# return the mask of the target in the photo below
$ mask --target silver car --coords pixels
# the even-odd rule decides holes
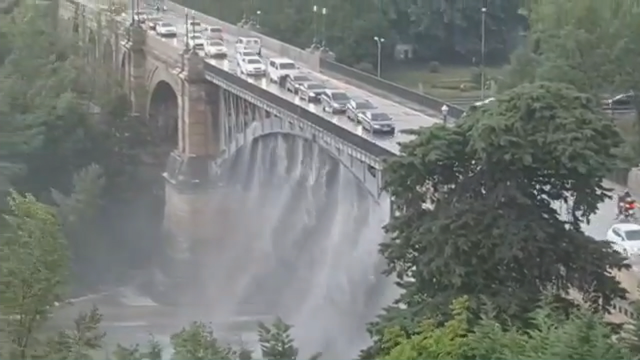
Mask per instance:
[[[366,111],[358,113],[358,121],[362,124],[363,128],[369,131],[373,134],[379,133],[382,134],[388,134],[392,135],[395,134],[396,128],[392,117],[386,113],[382,112],[370,111]]]

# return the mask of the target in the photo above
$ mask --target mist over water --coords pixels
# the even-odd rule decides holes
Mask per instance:
[[[351,172],[316,144],[297,137],[279,134],[261,138],[242,148],[224,164],[220,177],[223,185],[207,195],[211,210],[210,227],[199,240],[174,236],[170,247],[174,259],[183,258],[177,269],[182,273],[179,288],[169,292],[181,294],[176,301],[180,318],[226,323],[238,318],[261,319],[279,316],[294,326],[294,336],[303,356],[322,350],[325,358],[352,357],[370,342],[364,328],[381,309],[395,298],[397,291],[390,280],[380,274],[386,264],[377,252],[384,235],[381,227],[387,222],[389,214],[388,198],[374,198]]]

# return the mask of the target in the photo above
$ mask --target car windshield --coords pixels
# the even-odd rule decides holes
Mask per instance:
[[[332,93],[332,99],[335,101],[346,101],[350,100],[349,96],[345,93],[341,92],[334,92],[336,93]]]
[[[356,109],[360,110],[369,109],[373,109],[375,108],[371,102],[367,101],[362,101],[360,102],[356,102]]]
[[[628,230],[623,233],[625,233],[625,237],[627,241],[640,241],[640,229],[635,229],[637,230]]]
[[[306,88],[310,90],[318,90],[326,88],[323,85],[315,83],[308,83],[307,85],[306,83]]]
[[[297,76],[293,76],[292,79],[295,82],[307,82],[312,80],[308,77],[303,75],[295,75]]]
[[[255,57],[258,55],[254,52],[248,51],[244,51],[241,56],[246,57]]]
[[[191,26],[199,26],[202,24],[198,21],[192,21],[188,24]]]
[[[256,58],[250,58],[245,61],[249,64],[262,64],[261,60]]]
[[[291,70],[296,69],[296,67],[295,63],[280,63],[279,68],[282,70]]]
[[[210,41],[208,42],[209,46],[214,47],[223,47],[224,45],[224,43],[220,41],[216,40],[212,41]]]
[[[159,25],[162,27],[170,27],[174,26],[172,24],[167,22],[164,22]]]
[[[199,34],[195,34],[190,37],[194,40],[201,40],[204,38]]]
[[[390,116],[388,114],[384,113],[372,113],[371,116],[371,120],[374,121],[386,121],[390,120]]]
[[[247,41],[247,45],[251,46],[255,45],[259,45],[260,43],[260,41],[256,39],[250,39],[248,40]]]

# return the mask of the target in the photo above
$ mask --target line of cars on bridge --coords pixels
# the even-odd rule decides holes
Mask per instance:
[[[350,120],[360,124],[366,130],[373,134],[395,135],[396,129],[393,118],[388,114],[380,110],[370,101],[366,99],[353,97],[343,90],[333,89],[312,73],[302,69],[293,61],[287,58],[272,58],[266,59],[261,56],[261,49],[260,40],[256,38],[238,38],[235,51],[235,60],[237,65],[238,73],[245,76],[258,77],[266,77],[269,82],[278,86],[305,102],[319,104],[324,112],[339,115],[344,115]]]
[[[285,58],[273,58],[267,59],[262,56],[261,39],[249,37],[238,37],[235,43],[235,59],[237,71],[240,75],[251,77],[266,77],[270,83],[276,84],[288,92],[296,96],[302,101],[309,103],[319,104],[324,112],[345,116],[350,120],[361,125],[363,129],[377,135],[395,135],[396,127],[393,118],[387,113],[379,109],[368,99],[351,97],[346,91],[332,88],[323,81],[309,72],[303,70],[292,60]],[[220,58],[228,58],[228,51],[224,41],[223,29],[216,26],[205,26],[196,20],[190,20],[186,25],[185,43],[197,50],[203,57]],[[139,21],[159,36],[165,38],[178,36],[178,28],[173,24],[162,19],[161,14],[152,12],[146,13],[139,12],[137,16]]]

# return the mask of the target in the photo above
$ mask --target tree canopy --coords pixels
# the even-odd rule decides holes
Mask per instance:
[[[602,180],[617,160],[614,151],[621,140],[612,122],[601,114],[597,102],[568,85],[549,83],[533,83],[515,88],[468,115],[465,120],[452,127],[436,126],[417,132],[417,138],[401,145],[401,156],[390,160],[385,169],[386,186],[398,211],[385,228],[392,239],[382,245],[381,252],[389,264],[388,272],[398,277],[404,292],[398,301],[401,307],[389,311],[382,321],[421,319],[427,314],[438,314],[444,321],[450,317],[448,306],[457,298],[469,295],[471,310],[478,312],[485,304],[491,304],[497,318],[516,322],[527,321],[520,316],[530,313],[548,291],[565,297],[570,289],[578,290],[592,309],[606,312],[612,301],[625,297],[626,291],[607,270],[625,268],[624,259],[607,244],[585,235],[581,229],[581,223],[588,220],[607,196]]]
[[[373,2],[362,0],[353,0],[348,2],[332,0],[316,1],[307,0],[303,1],[279,0],[272,1],[267,4],[259,1],[245,0],[232,3],[218,0],[206,2],[182,0],[178,3],[234,24],[240,22],[243,17],[256,18],[259,10],[259,24],[261,31],[284,42],[303,48],[310,47],[315,36],[335,53],[339,61],[352,65],[364,62],[374,64],[376,56],[376,46],[373,36],[384,37],[390,45],[387,49],[389,53],[396,43],[411,44],[415,46],[417,56],[422,59],[458,64],[479,61],[481,54],[481,10],[483,3],[487,3],[486,30],[486,53],[488,61],[505,61],[519,42],[519,34],[526,21],[519,11],[521,1],[496,0],[488,1],[401,1],[379,0]],[[326,15],[322,16],[322,8],[326,8]],[[317,9],[314,16],[313,6]]]

